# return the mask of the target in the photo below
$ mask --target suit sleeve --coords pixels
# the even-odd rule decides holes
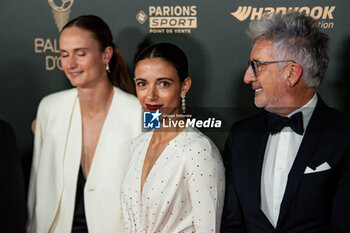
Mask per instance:
[[[245,227],[242,210],[241,209],[239,199],[235,187],[233,173],[232,168],[233,170],[233,134],[231,128],[231,132],[226,142],[225,149],[223,155],[223,159],[225,167],[226,175],[226,189],[224,206],[221,227],[221,233],[242,233],[246,232]]]
[[[15,139],[15,135],[11,127],[7,124],[1,121],[0,122],[0,146],[1,150],[0,155],[0,185],[1,187],[0,198],[2,202],[0,210],[1,214],[0,223],[0,232],[13,233],[21,233],[25,231],[25,196],[23,174],[21,166],[20,155],[17,149]]]
[[[347,151],[340,174],[340,178],[338,182],[335,197],[333,204],[332,215],[332,233],[346,233],[350,232],[350,143],[347,148]],[[350,136],[347,141],[350,142]]]
[[[43,137],[43,122],[42,115],[41,106],[39,105],[36,121],[36,124],[34,138],[34,143],[33,156],[31,170],[29,183],[28,198],[28,222],[27,227],[29,232],[35,232],[35,219],[34,214],[36,203],[36,194],[37,174],[40,161],[40,154],[42,145]]]

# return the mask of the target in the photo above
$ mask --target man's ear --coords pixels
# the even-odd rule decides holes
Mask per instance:
[[[286,67],[285,74],[287,78],[286,77],[287,84],[289,87],[293,87],[297,85],[300,81],[303,73],[303,69],[301,65],[293,62],[294,63],[291,63]]]

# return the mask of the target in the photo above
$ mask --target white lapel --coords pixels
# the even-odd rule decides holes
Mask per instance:
[[[70,189],[75,193],[76,187],[76,182],[80,166],[81,155],[82,145],[82,123],[80,107],[79,99],[77,96],[76,99],[72,114],[70,119],[70,123],[67,132],[65,145],[64,158],[64,170],[65,184],[71,184],[67,187]],[[65,189],[68,185],[64,185]],[[74,196],[75,199],[75,195]]]
[[[127,110],[127,107],[123,106],[124,105],[120,95],[118,95],[118,90],[114,87],[114,93],[112,102],[101,131],[100,135],[87,181],[86,186],[89,189],[94,189],[99,185],[105,185],[101,183],[101,178],[105,181],[109,180],[113,180],[115,176],[111,174],[112,170],[115,170],[115,173],[118,173],[118,167],[126,165],[128,161],[127,155],[127,151],[123,151],[123,148],[128,148],[124,146],[120,146],[125,143],[129,143],[124,136],[122,132],[126,133],[128,129],[123,129],[126,119],[122,117],[126,115],[126,114],[122,112]],[[126,169],[122,169],[123,172]]]
[[[80,108],[79,101],[78,97],[76,97],[75,103],[72,111],[69,123],[68,129],[66,132],[66,139],[64,151],[63,164],[63,183],[63,194],[61,200],[61,211],[60,215],[61,215],[60,223],[57,229],[64,231],[69,231],[72,225],[75,202],[75,198],[77,179],[80,166],[81,151],[82,139],[82,129]]]

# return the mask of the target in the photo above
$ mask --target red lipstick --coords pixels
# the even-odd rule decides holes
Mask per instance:
[[[163,106],[161,105],[154,105],[146,104],[146,108],[150,111],[155,111],[161,108]]]

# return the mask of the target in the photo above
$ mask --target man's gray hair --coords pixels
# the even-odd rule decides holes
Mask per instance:
[[[265,16],[259,21],[255,21],[250,24],[248,31],[248,36],[256,42],[257,40],[264,39],[274,42],[274,57],[281,60],[290,59],[294,60],[303,67],[303,76],[305,81],[305,85],[312,88],[317,88],[320,84],[326,72],[329,60],[328,53],[328,44],[329,38],[325,33],[321,32],[316,22],[313,18],[297,12],[290,12],[286,14],[276,14],[272,16]]]

